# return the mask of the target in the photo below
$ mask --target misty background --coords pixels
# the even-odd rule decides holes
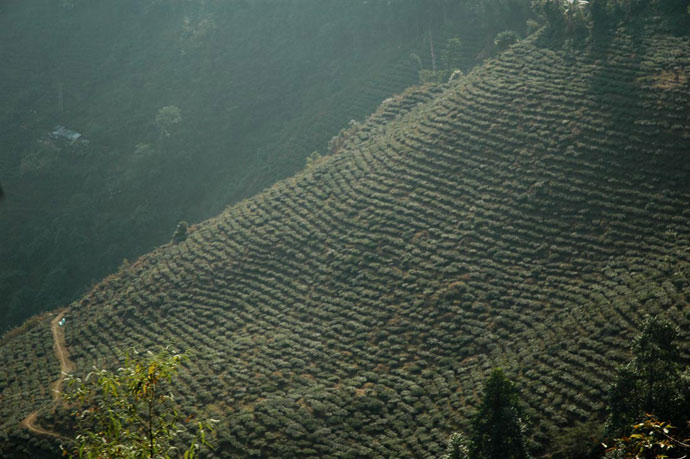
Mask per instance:
[[[513,16],[444,1],[220,1],[36,1],[0,1],[0,177],[7,198],[0,207],[0,332],[17,325],[28,316],[72,301],[123,262],[169,241],[179,221],[197,222],[217,214],[228,205],[252,194],[304,167],[306,157],[315,151],[330,155],[328,141],[353,120],[360,121],[384,99],[418,82],[420,70],[447,65],[449,43],[463,43],[452,59],[453,66],[466,71],[482,59],[496,32],[508,28],[507,17],[517,29],[524,27],[528,9],[524,2],[513,2]],[[80,138],[76,140],[53,133],[58,125]],[[436,49],[435,63],[430,53],[432,43]]]

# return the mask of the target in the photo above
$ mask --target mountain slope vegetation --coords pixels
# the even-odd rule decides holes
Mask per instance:
[[[328,153],[328,141],[352,119],[362,121],[382,100],[417,82],[418,65],[430,67],[428,36],[432,31],[441,64],[446,39],[459,36],[464,44],[455,59],[464,72],[469,69],[495,32],[462,7],[415,1],[278,1],[134,1],[32,0],[28,2],[3,2],[0,6],[0,59],[3,63],[0,84],[0,180],[8,197],[0,208],[0,333],[32,315],[71,302],[121,263],[168,241],[179,220],[197,222],[217,214],[226,206],[300,170],[311,152]],[[48,135],[58,124],[82,134],[86,142],[74,143]],[[169,125],[161,125],[160,110],[174,107],[180,116]],[[410,52],[420,56],[418,63],[410,58]]]
[[[547,453],[555,436],[564,428],[602,414],[602,397],[618,366],[628,359],[629,340],[644,313],[663,314],[680,326],[684,354],[688,356],[690,283],[690,84],[690,40],[655,15],[582,41],[566,40],[540,32],[518,43],[455,82],[413,88],[385,101],[365,122],[342,132],[337,152],[189,230],[186,240],[156,249],[104,280],[68,309],[64,339],[78,372],[86,372],[95,363],[117,366],[117,349],[171,344],[194,353],[182,374],[178,397],[185,410],[218,417],[219,457],[438,457],[450,432],[465,429],[483,380],[493,367],[502,366],[519,385],[531,422],[530,447],[537,455]],[[39,315],[2,341],[0,441],[2,451],[56,451],[50,440],[21,430],[20,421],[36,409],[43,427],[65,429],[64,411],[53,411],[49,388],[59,368],[51,349],[50,317]]]

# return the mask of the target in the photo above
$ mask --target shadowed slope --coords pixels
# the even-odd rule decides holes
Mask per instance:
[[[622,31],[611,38],[610,46],[583,51],[552,50],[525,41],[448,88],[413,90],[382,105],[363,127],[349,132],[340,153],[191,229],[185,243],[160,248],[107,279],[72,308],[65,338],[78,369],[112,358],[116,348],[170,344],[195,352],[180,388],[181,403],[222,417],[219,455],[290,456],[437,456],[449,432],[464,426],[488,369],[500,364],[516,376],[534,426],[533,441],[547,449],[549,433],[597,412],[615,366],[626,359],[629,339],[644,312],[661,312],[679,323],[687,338],[690,285],[690,196],[687,154],[690,150],[689,93],[687,85],[655,84],[667,68],[690,65],[690,43],[655,31],[632,36]],[[38,336],[25,336],[4,344],[2,364],[14,369],[16,349]],[[1,429],[11,432],[27,411],[4,405]],[[2,393],[16,393],[18,381],[9,381]]]

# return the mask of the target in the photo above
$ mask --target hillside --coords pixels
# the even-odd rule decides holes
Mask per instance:
[[[227,206],[303,169],[306,157],[315,150],[326,154],[328,141],[352,119],[362,121],[383,100],[417,82],[417,64],[409,56],[416,52],[424,66],[431,66],[426,32],[433,31],[440,58],[447,38],[460,37],[465,44],[456,59],[465,71],[476,63],[478,54],[497,32],[461,7],[445,8],[412,0],[341,1],[337,0],[240,1],[124,0],[116,3],[102,0],[34,0],[0,3],[0,59],[3,63],[0,84],[0,180],[7,195],[0,212],[0,334],[30,316],[74,301],[126,259],[132,259],[168,241],[180,219],[196,223],[219,213]],[[48,136],[57,124],[81,133],[88,143],[72,144]],[[156,121],[160,109],[178,107],[181,119],[166,128]]]
[[[544,454],[560,429],[601,413],[601,398],[617,365],[627,360],[630,336],[646,311],[666,315],[681,327],[685,356],[690,350],[690,161],[690,39],[674,33],[661,17],[652,18],[578,44],[535,34],[449,85],[416,87],[386,101],[366,122],[342,134],[342,148],[303,171],[191,228],[185,242],[158,248],[104,280],[68,309],[64,340],[77,371],[86,372],[94,364],[115,364],[116,350],[170,343],[194,354],[182,376],[179,397],[184,408],[218,416],[220,457],[437,457],[449,433],[465,426],[487,371],[499,364],[516,377],[532,420],[532,448]],[[0,454],[52,447],[49,438],[30,435],[19,423],[35,409],[42,427],[63,422],[52,412],[50,385],[58,376],[59,364],[52,350],[51,316],[37,317],[1,344]]]

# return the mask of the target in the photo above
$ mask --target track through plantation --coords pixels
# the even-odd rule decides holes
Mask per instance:
[[[74,371],[74,365],[69,356],[69,352],[65,345],[64,334],[64,329],[59,324],[68,311],[64,309],[55,317],[51,320],[50,324],[55,354],[60,363],[60,374],[57,380],[53,384],[52,388],[53,398],[53,403],[56,407],[60,403],[63,384],[66,376]],[[50,436],[56,438],[62,439],[66,438],[55,432],[43,428],[37,425],[38,411],[33,411],[21,421],[21,426],[37,434]]]

